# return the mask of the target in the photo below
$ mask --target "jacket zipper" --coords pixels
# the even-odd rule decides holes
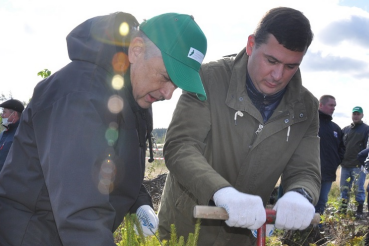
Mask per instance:
[[[249,146],[249,150],[250,149],[252,148],[255,141],[260,132],[261,132],[266,124],[264,125],[260,123],[259,124],[258,129],[256,130],[254,135],[253,136],[251,143]],[[268,124],[274,121],[287,116],[290,114],[288,113],[286,114],[282,114],[279,116],[272,119],[271,121],[267,122],[267,124]],[[285,141],[288,141],[290,130],[290,126],[289,126],[287,134],[287,140]]]
[[[249,146],[249,148],[253,148],[252,147],[255,141],[257,136],[262,130],[264,126],[264,125],[259,123],[258,129],[256,130],[254,135],[253,136],[251,143]]]

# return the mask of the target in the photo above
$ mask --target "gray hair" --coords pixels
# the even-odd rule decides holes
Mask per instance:
[[[146,47],[145,52],[145,59],[149,59],[155,57],[162,57],[162,54],[159,48],[141,31],[138,31],[136,37],[141,37],[144,41]]]

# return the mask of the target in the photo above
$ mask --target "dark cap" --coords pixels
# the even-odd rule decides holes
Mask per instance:
[[[15,111],[22,113],[24,109],[24,105],[19,100],[13,99],[9,99],[11,100],[8,100],[0,104],[0,107],[14,110]]]

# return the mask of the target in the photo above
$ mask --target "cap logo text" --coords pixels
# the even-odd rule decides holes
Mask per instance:
[[[204,58],[204,54],[198,50],[194,48],[191,47],[188,54],[188,57],[196,61],[201,64],[202,63]]]

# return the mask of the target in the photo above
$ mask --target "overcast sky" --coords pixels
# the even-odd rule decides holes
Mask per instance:
[[[65,38],[73,28],[91,17],[120,11],[132,13],[140,21],[167,12],[175,12],[193,15],[208,39],[208,50],[205,58],[205,62],[217,59],[229,54],[238,53],[246,44],[248,35],[252,33],[263,14],[271,8],[281,6],[293,7],[301,11],[309,18],[315,36],[313,42],[304,58],[301,67],[303,83],[317,98],[324,94],[330,94],[336,97],[337,105],[333,120],[342,127],[351,123],[351,109],[356,106],[362,106],[364,110],[364,121],[369,122],[369,18],[369,0],[270,0],[248,1],[243,0],[213,1],[190,0],[184,1],[159,0],[141,1],[110,0],[98,1],[67,0],[61,1],[39,0],[0,0],[0,92],[8,96],[10,92],[14,98],[25,101],[32,97],[34,87],[42,79],[36,74],[47,67],[53,73],[69,63]],[[154,128],[167,128],[181,91],[177,89],[171,101],[154,103]]]

